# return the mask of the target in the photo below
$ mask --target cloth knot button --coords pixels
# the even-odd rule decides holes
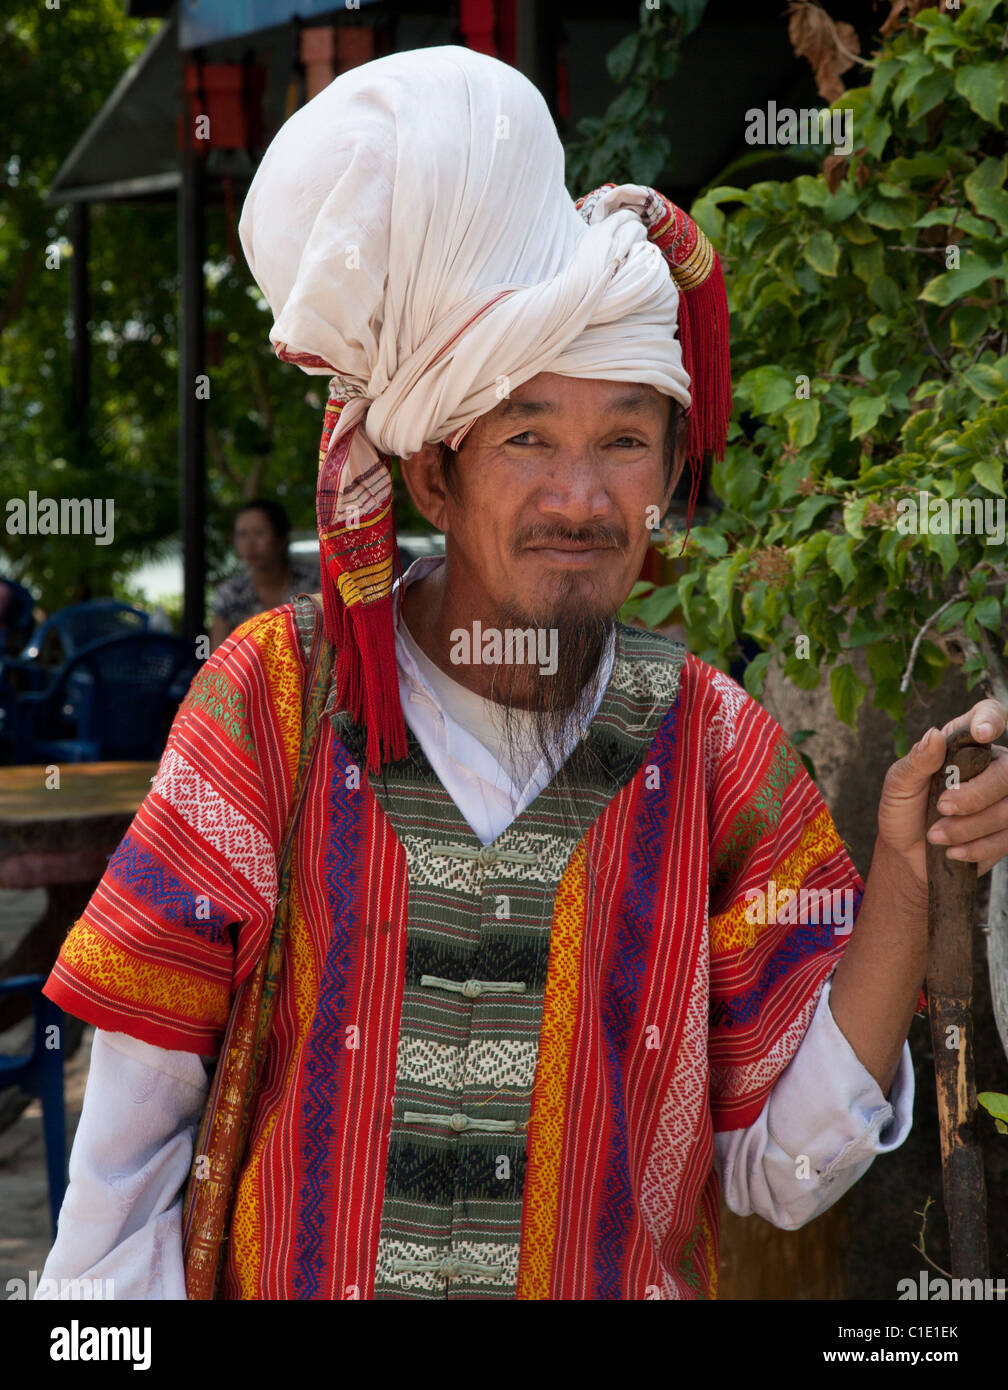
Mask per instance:
[[[478,998],[483,992],[483,985],[481,981],[474,979],[470,979],[463,984],[461,992],[466,998]]]
[[[479,863],[484,866],[492,865],[498,862],[498,852],[490,847],[484,846],[479,851],[477,857]]]
[[[462,1266],[460,1261],[449,1257],[441,1261],[437,1272],[441,1278],[448,1280],[457,1279],[462,1272]]]
[[[451,1128],[457,1132],[461,1132],[468,1129],[470,1123],[469,1117],[462,1113],[456,1112],[451,1115],[449,1122]]]

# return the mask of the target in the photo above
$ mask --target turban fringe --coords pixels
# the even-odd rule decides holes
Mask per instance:
[[[320,449],[317,506],[325,635],[335,645],[336,699],[356,722],[365,725],[367,770],[407,757],[406,731],[399,694],[395,650],[392,591],[401,570],[393,522],[390,454],[377,452],[373,464],[353,479],[347,477],[352,442],[369,404],[358,387],[337,374],[330,378]],[[654,190],[627,186],[645,194],[639,213],[650,241],[660,249],[679,292],[678,335],[691,392],[686,455],[692,466],[689,518],[694,510],[705,453],[723,458],[732,403],[729,367],[728,313],[723,274],[713,245],[688,215]],[[332,365],[317,355],[291,350],[279,341],[273,346],[278,358],[308,369],[329,369]],[[621,190],[609,183],[576,201],[575,207],[589,223],[598,205]],[[478,308],[465,327],[503,296],[499,292]],[[454,449],[473,422],[447,437]],[[463,330],[458,330],[433,360],[444,355]]]
[[[692,401],[689,409],[686,458],[690,463],[692,475],[687,517],[687,536],[697,498],[704,455],[711,452],[716,459],[723,459],[732,407],[729,349],[729,318],[725,285],[719,257],[708,237],[686,213],[654,189],[647,189],[641,212],[649,240],[659,247],[680,293],[677,328],[685,368],[690,377]],[[584,216],[607,191],[617,189],[611,182],[577,200],[575,205]]]

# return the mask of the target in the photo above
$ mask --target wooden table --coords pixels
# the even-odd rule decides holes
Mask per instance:
[[[23,974],[49,974],[67,931],[84,908],[148,789],[158,766],[158,761],[59,764],[59,789],[47,787],[48,768],[44,765],[0,767],[0,889],[47,888],[48,903],[44,916],[26,931],[0,922],[0,978]],[[15,1000],[0,1006],[0,1031],[27,1015],[27,1001]]]

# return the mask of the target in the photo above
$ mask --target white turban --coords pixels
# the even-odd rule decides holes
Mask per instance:
[[[640,215],[647,189],[625,184],[595,202],[586,221],[564,187],[564,153],[545,102],[534,85],[512,67],[466,48],[446,46],[396,53],[341,74],[286,122],[269,145],[249,189],[238,228],[248,263],[275,317],[270,339],[276,352],[311,374],[338,375],[342,395],[354,398],[340,417],[332,442],[360,422],[355,447],[408,457],[425,443],[458,438],[475,419],[494,408],[507,392],[545,370],[568,376],[647,383],[688,407],[690,384],[675,331],[679,294],[660,249],[650,241]],[[363,456],[350,471],[358,476],[367,464]]]

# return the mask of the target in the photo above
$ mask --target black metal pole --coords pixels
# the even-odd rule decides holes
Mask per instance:
[[[86,464],[89,430],[90,400],[90,348],[88,325],[90,306],[89,283],[89,205],[84,202],[73,202],[70,208],[70,235],[73,246],[71,269],[71,314],[73,329],[72,352],[72,399],[78,466]]]
[[[560,22],[552,6],[539,0],[516,0],[516,66],[541,92],[554,118],[557,114],[557,56],[560,33]]]
[[[204,353],[205,169],[203,152],[191,147],[192,125],[188,95],[181,92],[183,147],[179,152],[181,181],[178,192],[178,225],[180,270],[179,361],[178,377],[180,506],[184,593],[182,635],[193,644],[204,631],[205,601],[206,439],[204,411],[207,406],[207,393],[199,379],[205,372]]]

